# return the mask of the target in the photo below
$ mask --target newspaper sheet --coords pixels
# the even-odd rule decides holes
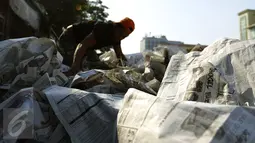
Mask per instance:
[[[43,75],[47,72],[51,76],[55,69],[60,69],[61,65],[62,58],[56,50],[55,43],[51,40],[46,38],[42,38],[28,37],[29,38],[17,39],[13,39],[2,41],[0,43],[0,54],[1,52],[0,61],[0,85],[10,84],[10,92],[5,96],[9,97],[12,93],[17,91],[23,88],[30,87]],[[58,84],[63,85],[64,81],[58,79],[63,79],[66,80],[66,78],[63,74],[59,72],[55,72],[54,74],[57,79]],[[58,78],[57,77],[62,77]]]
[[[48,73],[45,73],[44,75],[33,84],[33,87],[41,91],[42,90],[47,88],[53,85],[49,76]]]
[[[118,142],[123,143],[129,142],[136,143],[143,143],[147,142],[160,143],[205,143],[209,142],[214,143],[224,143],[228,142],[235,143],[253,143],[255,139],[254,127],[255,127],[254,121],[255,117],[255,108],[233,106],[229,105],[220,105],[196,102],[185,101],[181,102],[166,99],[166,98],[154,96],[135,89],[129,89],[124,98],[123,105],[119,112],[117,125],[118,135]]]
[[[126,71],[124,70],[120,70],[118,74],[117,75],[118,80],[122,82],[126,87],[131,88],[136,88],[140,90],[145,91],[151,94],[156,95],[156,93],[153,89],[148,86],[143,82],[141,81],[142,77],[142,75],[131,70]]]
[[[42,100],[43,98],[38,91],[33,88],[26,88],[21,90],[0,104],[1,122],[0,126],[1,130],[1,141],[13,142],[17,139],[35,139],[43,142],[47,141],[54,129],[51,123],[58,119],[47,112],[49,111],[49,106]],[[21,124],[19,125],[16,124]]]
[[[62,64],[61,65],[61,69],[60,67],[61,71],[62,72],[66,72],[71,68],[69,66]]]
[[[35,81],[36,83],[37,75],[37,67],[27,67],[27,72],[26,74],[24,73],[17,75],[13,81],[10,87],[9,92],[14,92],[14,93],[19,91],[20,89],[24,88],[31,87],[31,86]]]
[[[103,77],[104,73],[96,70],[88,70],[90,71],[81,72],[77,73],[73,79],[73,81],[71,83],[69,87],[73,87],[80,83],[90,81],[101,78]]]
[[[101,143],[108,143],[116,142],[117,135],[116,126],[117,114],[121,104],[121,97],[119,96],[95,93],[91,93],[80,90],[56,86],[52,86],[44,90],[44,94],[45,93],[55,113],[62,124],[70,136],[72,141],[76,143],[96,143],[94,142]]]
[[[194,51],[184,55],[173,55],[168,66],[159,91],[157,95],[169,99],[179,101],[195,101],[219,104],[227,104],[244,105],[247,101],[251,107],[254,105],[254,95],[255,81],[253,77],[255,72],[254,68],[255,58],[255,40],[241,41],[234,39],[221,39],[208,46],[201,52]]]
[[[54,131],[51,135],[51,136],[47,142],[50,143],[71,143],[70,137],[68,135],[66,131],[61,123],[59,123]]]
[[[61,69],[56,69],[54,70],[53,71],[53,77],[55,77],[56,81],[59,86],[65,86],[68,82],[68,78],[59,70]]]

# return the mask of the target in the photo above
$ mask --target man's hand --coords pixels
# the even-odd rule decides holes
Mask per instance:
[[[122,59],[123,61],[127,61],[126,57],[125,56],[122,52],[120,45],[114,45],[113,47],[115,52],[118,59]]]
[[[122,54],[121,58],[123,61],[127,61],[127,60],[124,54]]]
[[[120,66],[124,66],[122,67],[126,66],[126,61],[121,60],[123,59],[118,59],[118,65]]]
[[[68,78],[70,76],[74,76],[77,72],[76,70],[75,72],[71,69],[65,72],[62,73],[65,74]]]

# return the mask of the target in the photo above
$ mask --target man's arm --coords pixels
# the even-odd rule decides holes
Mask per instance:
[[[76,71],[81,70],[81,66],[82,60],[86,53],[89,48],[93,47],[96,43],[95,37],[93,32],[90,34],[85,38],[84,39],[81,43],[77,45],[73,58],[73,63],[71,68],[74,72],[78,72]]]
[[[123,59],[121,60],[127,61],[126,57],[125,56],[122,52],[120,44],[115,45],[113,47],[115,52],[118,59]]]

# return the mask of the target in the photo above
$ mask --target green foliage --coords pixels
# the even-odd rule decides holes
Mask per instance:
[[[70,25],[76,22],[91,20],[100,21],[106,21],[107,16],[108,18],[108,13],[105,11],[109,8],[107,6],[103,5],[102,0],[51,0],[53,1],[45,0],[36,0],[40,2],[46,10],[48,14],[49,21],[49,25],[51,25],[55,32],[58,36],[62,33],[62,28]],[[80,9],[77,10],[77,4]]]
[[[75,6],[76,14],[77,21],[96,20],[94,21],[106,21],[107,16],[108,18],[108,12],[107,14],[106,9],[108,9],[108,7],[104,5],[103,4],[101,0],[95,0],[97,1],[88,0],[90,1],[82,2],[76,2]]]

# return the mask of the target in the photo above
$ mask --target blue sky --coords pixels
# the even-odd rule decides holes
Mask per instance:
[[[125,17],[129,17],[133,19],[136,25],[135,31],[128,37],[122,41],[122,49],[125,54],[139,52],[140,48],[140,42],[147,32],[152,34],[150,35],[166,35],[168,40],[175,40],[190,44],[194,44],[198,43],[203,44],[209,44],[220,38],[226,37],[235,38],[239,38],[239,23],[237,13],[245,9],[255,9],[255,0],[102,0],[105,5],[109,7],[107,11],[109,14],[108,20],[118,21]]]

